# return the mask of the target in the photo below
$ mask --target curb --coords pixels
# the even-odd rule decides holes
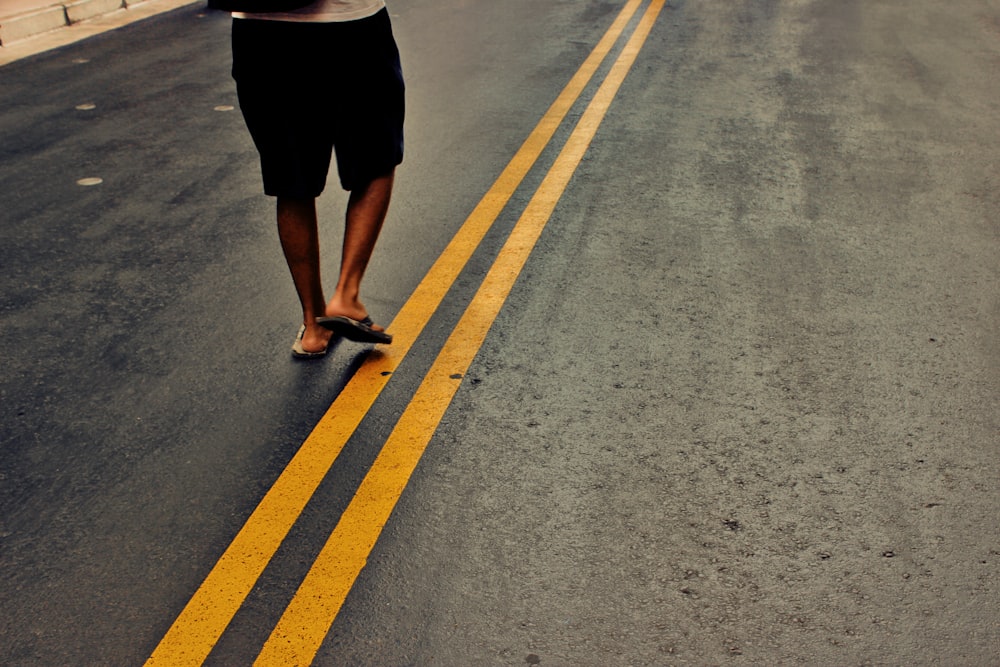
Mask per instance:
[[[8,17],[0,17],[0,46],[7,46],[15,42],[117,11],[144,4],[151,0],[78,0],[71,2],[54,4],[39,10],[33,10]]]

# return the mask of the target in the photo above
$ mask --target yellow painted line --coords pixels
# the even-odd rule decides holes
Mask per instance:
[[[422,455],[501,308],[625,78],[664,5],[664,0],[653,0],[561,152],[519,220],[484,281],[412,399],[315,562],[255,662],[256,667],[306,666],[312,662]]]
[[[463,225],[388,327],[394,333],[394,345],[371,352],[300,448],[199,587],[151,655],[145,666],[185,667],[202,664],[234,616],[356,428],[389,380],[390,375],[404,358],[476,248],[549,141],[640,5],[641,0],[630,0]]]

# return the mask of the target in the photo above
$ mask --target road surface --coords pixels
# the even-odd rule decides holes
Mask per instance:
[[[299,314],[229,74],[228,17],[193,5],[0,67],[0,398],[0,564],[0,663],[7,665],[779,665],[991,665],[998,660],[1000,464],[1000,162],[1000,7],[992,0],[778,0],[707,2],[411,0],[390,3],[408,85],[407,156],[364,290],[368,308],[397,338],[379,351],[344,341],[321,363],[294,362],[289,353]],[[344,196],[333,179],[320,204],[328,280],[334,275]]]

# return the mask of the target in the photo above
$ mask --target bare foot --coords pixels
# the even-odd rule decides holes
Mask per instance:
[[[303,351],[311,353],[317,352],[321,352],[326,349],[333,335],[332,332],[314,323],[310,324],[305,324],[306,328],[301,340],[301,347]]]
[[[325,311],[325,317],[345,316],[355,320],[361,321],[365,320],[368,316],[367,310],[361,302],[356,300],[353,302],[340,302],[336,296],[327,304]],[[373,323],[370,328],[376,331],[384,331],[384,327]]]

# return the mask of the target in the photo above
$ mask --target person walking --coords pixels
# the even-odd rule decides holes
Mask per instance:
[[[316,0],[302,7],[279,12],[233,12],[232,41],[233,71],[241,111],[259,154],[264,192],[276,198],[278,236],[302,309],[303,320],[291,350],[295,358],[312,359],[324,356],[335,336],[366,343],[391,344],[392,336],[372,321],[360,298],[361,283],[389,208],[395,171],[403,158],[404,85],[398,50],[384,0]],[[316,198],[324,191],[333,154],[342,187],[349,192],[339,275],[332,297],[327,302],[322,283]]]

